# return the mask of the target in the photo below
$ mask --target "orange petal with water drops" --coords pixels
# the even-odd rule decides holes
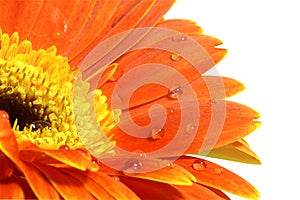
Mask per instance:
[[[101,159],[102,163],[99,163],[101,171],[113,176],[133,176],[136,178],[145,179],[169,184],[184,185],[192,185],[196,181],[195,177],[187,171],[181,167],[177,165],[172,164],[171,160],[148,157],[148,155],[141,153],[132,153],[131,156],[122,156],[116,157],[109,159]],[[119,154],[116,149],[116,154],[118,155],[122,155],[122,152]],[[112,168],[106,166],[114,166]],[[140,152],[139,150],[135,152]]]
[[[83,55],[83,51],[89,47],[92,44],[99,41],[99,38],[103,37],[102,33],[107,31],[108,28],[111,28],[111,21],[114,17],[114,16],[118,14],[116,11],[120,4],[120,0],[112,1],[107,0],[105,1],[97,1],[92,11],[83,26],[79,31],[80,31],[78,35],[67,48],[64,48],[63,55],[67,56],[70,60],[70,65],[77,65],[81,61],[84,56]],[[83,57],[78,58],[79,61],[75,61],[74,57],[78,56],[80,53]],[[90,48],[85,51],[88,51],[92,48]],[[88,16],[84,15],[86,17]]]
[[[149,102],[167,95],[169,90],[179,86],[183,87],[187,85],[192,85],[197,93],[199,93],[207,91],[206,81],[215,88],[217,84],[219,84],[218,88],[222,86],[222,78],[214,77],[215,78],[205,77],[201,77],[201,74],[191,65],[183,59],[173,62],[170,58],[171,54],[168,52],[162,52],[158,50],[141,50],[143,51],[133,52],[134,58],[130,57],[131,53],[121,58],[118,62],[119,71],[123,74],[118,73],[116,79],[123,79],[118,82],[109,82],[103,85],[101,89],[105,95],[111,98],[115,89],[117,92],[117,96],[124,100],[124,96],[132,95],[130,108]],[[227,87],[228,96],[232,95],[238,91],[243,89],[243,87],[239,82],[229,79],[224,78],[224,86]],[[147,51],[152,53],[156,52],[157,53],[148,57]],[[139,73],[140,79],[133,78]],[[211,92],[215,93],[214,88],[209,88]],[[163,64],[172,68],[161,67]],[[206,88],[198,87],[200,84]],[[137,89],[135,90],[133,96],[131,91]],[[215,79],[210,82],[210,79]],[[217,83],[212,81],[217,80]],[[235,90],[230,91],[231,88]],[[107,103],[111,102],[109,99]],[[158,65],[154,64],[158,62]],[[224,94],[222,98],[224,98]]]
[[[126,54],[116,61],[122,74],[118,73],[115,78],[113,75],[114,80],[118,80],[123,76],[128,77],[133,70],[144,70],[147,73],[140,73],[141,78],[138,80],[147,80],[150,84],[146,85],[140,85],[139,91],[144,98],[137,98],[139,102],[137,102],[135,106],[161,97],[167,94],[168,90],[166,87],[160,86],[157,84],[152,84],[150,82],[156,82],[162,84],[164,81],[160,79],[172,80],[173,85],[179,86],[177,85],[187,84],[199,78],[202,74],[212,67],[224,57],[227,51],[213,47],[222,43],[221,41],[215,38],[198,34],[188,35],[195,40],[194,42],[188,41],[193,44],[197,42],[198,46],[192,48],[198,48],[198,51],[191,51],[194,50],[190,47],[185,50],[186,51],[198,52],[194,57],[192,52],[184,55],[180,55],[180,53],[175,52],[175,47],[170,44],[170,41],[164,41],[164,37],[169,38],[176,34],[172,32],[167,34],[165,31],[163,33],[158,31],[157,34],[149,34],[145,37],[147,41],[141,41],[139,45],[143,48],[143,44],[145,44],[144,48],[151,47],[161,48],[163,47],[171,50],[171,52],[157,49],[149,49],[137,50]],[[107,83],[101,88],[108,97],[115,88],[116,83]],[[125,90],[128,85],[134,85],[131,79],[124,83],[117,83],[119,87],[124,87]],[[183,76],[187,80],[183,82],[178,82],[178,78],[175,76]],[[157,69],[152,69],[152,73],[144,66],[148,64],[147,68],[160,67]],[[162,65],[170,67],[175,70],[163,68]],[[159,34],[164,34],[163,38],[157,38]],[[155,41],[162,44],[152,44],[151,42],[155,43]],[[142,82],[135,79],[135,82]],[[186,41],[181,41],[182,45]],[[188,60],[185,59],[188,54]],[[189,61],[194,61],[191,63],[187,62]],[[143,69],[139,68],[144,67]]]
[[[35,164],[35,165],[43,174],[55,188],[63,198],[68,199],[94,199],[93,195],[84,187],[83,186],[82,182],[84,182],[84,180],[78,181],[80,180],[75,179],[74,177],[64,173],[60,170],[53,167],[48,166],[39,164]]]
[[[96,172],[87,171],[87,176],[92,179],[99,185],[103,188],[112,196],[116,199],[127,199],[132,200],[139,199],[134,192],[127,187],[121,182],[112,177],[110,177],[105,173],[106,174],[102,173],[100,170]]]
[[[101,78],[98,83],[98,87],[100,87],[104,84],[109,80],[112,79],[113,75],[116,73],[117,73],[118,68],[118,64],[114,63],[114,64],[109,65],[105,70],[103,73],[103,76],[102,74]]]
[[[83,48],[81,53],[75,57],[71,56],[71,64],[79,63],[86,54],[96,45],[100,42],[114,35],[122,32],[127,31],[131,30],[135,28],[146,27],[151,27],[157,23],[167,11],[171,6],[174,2],[174,0],[160,0],[156,1],[151,0],[147,1],[140,1],[130,5],[133,6],[125,13],[121,13],[116,18],[112,19],[113,26],[108,29],[103,31],[103,32],[98,34],[96,39],[84,49]],[[123,43],[127,41],[131,43],[130,41],[134,39],[138,42],[140,36],[137,37],[134,35],[125,39],[120,41]],[[119,44],[112,44],[111,48],[118,48]]]
[[[163,168],[159,170],[151,172],[143,173],[138,173],[133,177],[138,178],[145,179],[155,181],[169,184],[180,185],[191,185],[196,181],[195,177],[183,168],[177,165],[173,165],[173,166]]]
[[[19,159],[19,151],[17,142],[14,134],[12,130],[11,129],[10,124],[7,118],[3,118],[3,115],[0,115],[0,148],[3,153],[4,154],[14,163],[16,164],[20,171],[22,171],[30,186],[38,198],[51,198],[55,199],[59,198],[59,196],[52,186],[44,176],[33,166],[29,163],[23,162]],[[43,188],[42,190],[40,189]]]
[[[41,48],[45,49],[53,45],[60,44],[57,42],[64,43],[67,47],[67,45],[72,38],[73,29],[70,27],[72,19],[80,7],[80,1],[73,1],[71,7],[69,2],[65,1],[15,1],[17,5],[16,9],[11,9],[8,11],[15,14],[15,21],[10,25],[13,26],[13,31],[19,32],[21,40],[28,39],[32,42],[35,49]],[[5,30],[6,24],[2,25]],[[83,9],[81,13],[86,13]],[[89,6],[85,6],[87,10]]]
[[[114,139],[118,147],[131,151],[141,150],[145,152],[149,152],[156,151],[165,146],[169,148],[163,152],[159,151],[160,153],[168,155],[178,155],[184,153],[195,153],[200,150],[202,151],[226,145],[231,143],[244,137],[255,130],[261,123],[253,120],[259,118],[259,113],[248,107],[243,105],[227,101],[219,100],[209,101],[211,100],[201,100],[194,102],[183,102],[181,108],[178,103],[167,98],[163,98],[149,104],[129,110],[129,112],[124,110],[120,118],[120,124],[114,130]],[[150,107],[154,105],[160,105],[164,107],[164,111],[161,107],[156,106]],[[197,113],[196,109],[199,109],[199,113]],[[148,111],[152,119],[150,120]]]
[[[212,149],[206,156],[223,159],[239,162],[241,162],[251,164],[261,164],[261,162],[258,156],[246,145],[239,141],[237,141],[230,144],[216,148]]]
[[[197,178],[198,182],[204,185],[215,188],[219,190],[223,190],[243,197],[251,199],[257,199],[260,195],[258,191],[249,183],[245,180],[239,176],[228,170],[218,165],[203,159],[184,156],[174,162],[183,167],[190,172]]]
[[[37,157],[37,159],[42,157],[42,159],[44,159],[43,154],[48,156],[60,162],[81,170],[84,170],[89,169],[93,171],[98,170],[98,166],[93,163],[92,162],[90,157],[87,151],[81,150],[74,150],[70,149],[67,147],[54,150],[41,149],[35,145],[31,143],[23,142],[24,143],[20,143],[21,158],[26,159],[26,161],[34,161]],[[55,161],[53,164],[57,164]],[[28,160],[28,159],[32,159],[33,160]],[[32,156],[32,158],[29,157]]]

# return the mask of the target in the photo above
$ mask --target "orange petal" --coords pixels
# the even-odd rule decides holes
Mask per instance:
[[[134,192],[127,187],[123,184],[108,176],[106,176],[108,175],[100,172],[101,171],[95,172],[93,172],[87,171],[87,176],[92,179],[99,185],[103,188],[112,196],[116,199],[124,199],[132,200],[139,199]]]
[[[114,199],[106,190],[99,185],[92,179],[83,172],[73,169],[67,168],[69,169],[62,169],[63,172],[72,176],[82,183],[85,188],[89,191],[98,199]]]
[[[192,86],[194,91],[197,95],[197,98],[200,99],[212,100],[215,99],[224,99],[228,97],[232,96],[240,92],[245,88],[244,85],[236,80],[229,78],[225,77],[213,76],[203,76],[192,82],[191,85]],[[184,86],[182,89],[185,90]]]
[[[0,170],[0,180],[10,178],[12,175],[14,171],[15,167],[13,163],[12,163],[10,159],[9,159],[5,156],[3,155],[1,151],[0,152],[0,157],[1,161]]]
[[[156,171],[144,173],[138,173],[133,176],[136,178],[138,178],[150,180],[164,183],[178,185],[193,185],[193,182],[196,181],[195,177],[187,171],[179,166],[177,165],[175,165],[171,167],[166,167]]]
[[[188,199],[189,196],[185,196],[181,191],[171,185],[152,181],[133,178],[125,177],[120,177],[120,180],[125,184],[133,191],[142,199],[154,199],[175,200]]]
[[[11,9],[10,12],[15,13],[15,22],[11,24],[13,25],[15,31],[19,32],[21,40],[28,39],[32,41],[34,49],[44,48],[45,49],[53,45],[60,46],[68,46],[78,31],[78,26],[82,26],[82,21],[76,16],[79,10],[83,13],[80,16],[87,19],[88,15],[87,10],[92,10],[89,8],[95,4],[91,2],[83,7],[84,3],[80,5],[80,1],[76,0],[71,3],[64,1],[16,1],[18,5],[17,9]],[[76,18],[76,22],[75,23],[74,18]]]
[[[115,141],[118,147],[132,152],[139,150],[146,152],[153,152],[167,146],[169,151],[159,151],[159,156],[172,156],[184,153],[195,153],[200,150],[209,150],[213,147],[215,148],[229,144],[244,137],[255,130],[261,123],[253,120],[259,118],[259,113],[246,106],[228,101],[218,100],[211,101],[207,100],[201,100],[193,103],[198,103],[199,109],[199,115],[195,115],[193,120],[190,113],[195,113],[195,104],[186,103],[184,107],[180,107],[176,101],[167,98],[163,98],[153,102],[153,105],[164,105],[165,112],[160,107],[152,108],[151,111],[152,115],[150,120],[148,112],[152,105],[146,105],[123,112],[120,118],[120,124],[113,131]],[[195,120],[200,120],[197,125]],[[180,116],[184,112],[186,116]],[[167,121],[163,124],[165,117]],[[133,122],[136,123],[133,127]],[[131,117],[132,121],[128,119]],[[188,119],[183,121],[183,119]]]
[[[35,155],[36,151],[37,152],[41,154],[45,154],[50,157],[62,163],[64,163],[75,168],[82,170],[90,169],[90,170],[94,171],[98,170],[98,166],[92,163],[92,161],[87,156],[83,155],[83,154],[82,150],[71,150],[61,149],[53,150],[41,149],[35,145],[30,143],[26,143],[24,142],[20,144],[20,151],[21,151],[20,155],[23,156],[23,159],[28,158],[30,155],[27,154],[33,154],[31,155],[39,157],[42,155]]]
[[[236,141],[236,142],[217,148],[212,149],[207,155],[207,156],[217,158],[229,160],[238,162],[242,162],[250,164],[261,164],[261,162],[258,156],[246,145],[239,141]]]
[[[2,30],[3,31],[9,33],[10,35],[15,31],[13,30],[14,26],[16,12],[12,12],[13,10],[17,10],[18,5],[18,1],[13,1],[8,0],[4,1],[1,1],[1,5],[0,10],[1,14],[0,19],[0,27]]]
[[[16,182],[7,182],[1,181],[0,184],[0,199],[25,199],[25,195],[22,186]]]
[[[197,35],[194,37],[199,37],[203,39],[198,39],[198,45],[202,46],[197,54],[194,55],[185,53],[185,56],[189,55],[189,61],[194,61],[194,63],[188,62],[185,58],[181,57],[180,53],[165,51],[157,49],[147,49],[135,51],[126,54],[116,61],[117,62],[122,73],[122,75],[118,74],[115,79],[120,79],[124,74],[124,77],[133,72],[130,70],[143,70],[140,73],[139,79],[132,79],[117,83],[106,83],[101,89],[106,96],[111,96],[116,87],[123,88],[121,92],[117,92],[119,97],[122,98],[122,93],[126,95],[131,94],[130,89],[138,83],[140,83],[132,98],[130,107],[134,107],[157,99],[168,94],[170,88],[173,88],[190,84],[200,78],[202,74],[212,67],[224,57],[227,51],[223,49],[217,49],[212,46],[221,43],[220,41],[214,38],[206,36]],[[150,71],[145,68],[138,68],[147,64],[150,65],[156,65],[172,67],[168,70],[162,67]],[[147,40],[151,41],[150,37],[157,37],[158,33],[151,36],[146,36]],[[164,80],[168,81],[169,88],[163,86],[158,84],[166,84]],[[189,48],[184,48],[180,51],[190,51],[194,50]],[[168,45],[169,41],[161,44],[164,45]],[[145,83],[139,80],[147,80],[149,81]],[[177,77],[178,76],[183,76],[184,80]],[[174,49],[174,47],[165,47],[167,48]],[[171,69],[174,69],[171,74],[170,71]],[[200,53],[202,57],[198,57]],[[138,44],[141,45],[143,41]]]
[[[170,160],[166,160],[154,158],[146,157],[127,157],[117,157],[109,159],[103,159],[99,160],[104,162],[100,164],[101,171],[114,176],[133,176],[136,178],[145,179],[169,184],[184,185],[192,185],[196,181],[195,177],[187,171],[181,167],[177,165],[173,165]],[[115,170],[105,165],[114,166]]]
[[[93,46],[103,37],[103,33],[106,33],[111,26],[111,21],[113,20],[114,16],[118,14],[116,10],[120,4],[120,0],[111,1],[107,0],[108,1],[96,1],[96,5],[93,7],[93,11],[90,14],[90,16],[87,21],[83,24],[84,26],[80,29],[80,33],[76,39],[72,43],[64,53],[70,60],[70,65],[77,65],[81,61],[83,57],[80,57],[79,54],[83,56],[86,52],[90,51]],[[87,2],[82,2],[84,7],[84,5]],[[77,55],[78,60],[74,59]],[[89,15],[84,15],[85,18]],[[81,15],[77,16],[78,17]]]
[[[86,54],[98,43],[118,33],[130,30],[134,28],[143,27],[150,27],[156,24],[170,7],[174,2],[174,0],[160,0],[156,1],[151,0],[147,1],[139,1],[132,4],[132,1],[128,1],[129,7],[122,5],[123,11],[128,11],[124,13],[118,13],[120,14],[115,16],[118,18],[111,19],[111,22],[107,22],[112,26],[107,26],[106,25],[107,29],[98,34],[96,39],[86,48],[82,51],[80,55],[76,55],[76,57],[71,57],[71,64],[79,63]]]
[[[170,20],[165,20],[156,25],[158,26],[156,27],[167,28],[178,31],[178,32],[187,33],[192,34],[190,33],[195,33],[202,34],[203,32],[203,30],[201,28],[197,26],[195,22],[189,20],[179,19],[174,19]]]
[[[249,183],[245,180],[239,176],[228,170],[220,166],[208,161],[198,158],[188,157],[184,156],[174,162],[183,167],[195,175],[199,183],[215,188],[219,190],[223,190],[243,197],[253,199],[257,199],[260,195],[258,191]]]
[[[25,179],[22,177],[14,176],[7,180],[1,180],[0,187],[0,199],[36,199],[36,197]]]
[[[59,169],[52,167],[44,165],[39,164],[35,164],[36,167],[48,178],[51,183],[63,198],[68,199],[94,199],[93,195],[84,187],[83,186],[82,182],[86,181],[84,180],[79,181],[72,176],[69,175],[64,173]]]
[[[173,186],[176,188],[190,196],[190,199],[201,199],[218,200],[222,200],[227,199],[225,200],[230,200],[225,194],[220,191],[213,190],[204,186],[196,183],[192,185],[194,186]],[[214,192],[216,191],[216,193]]]

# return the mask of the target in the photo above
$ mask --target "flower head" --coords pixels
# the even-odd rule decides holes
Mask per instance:
[[[1,6],[0,27],[0,150],[0,198],[6,198],[127,199],[189,199],[193,198],[212,199],[229,199],[223,191],[230,192],[247,198],[255,199],[259,197],[258,191],[244,179],[224,168],[198,157],[204,155],[248,163],[260,163],[259,159],[251,150],[243,138],[259,126],[259,113],[248,107],[224,99],[239,92],[245,87],[239,82],[230,78],[202,75],[225,56],[226,50],[215,47],[223,43],[218,39],[204,35],[202,29],[193,22],[185,20],[164,20],[163,16],[174,2],[170,0],[122,1],[75,1],[71,3],[67,1],[3,1]]]

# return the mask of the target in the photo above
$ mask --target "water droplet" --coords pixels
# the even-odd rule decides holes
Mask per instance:
[[[124,168],[123,172],[128,174],[133,174],[140,173],[142,170],[142,166],[143,166],[141,162],[140,163],[139,159],[135,158],[131,158],[127,160],[124,165],[123,170]]]
[[[182,59],[181,55],[177,53],[175,53],[170,56],[171,60],[176,61],[178,61]]]
[[[183,94],[183,90],[182,87],[178,86],[180,87],[174,88],[176,89],[170,90],[169,98],[170,97],[172,99],[177,99]]]
[[[64,24],[63,29],[64,32],[67,32],[68,27],[67,24]]]
[[[174,114],[175,113],[175,109],[171,108],[168,108],[168,114]]]
[[[192,164],[192,168],[195,170],[200,171],[205,170],[207,166],[207,162],[203,160],[197,160]]]
[[[208,103],[212,104],[217,103],[217,100],[216,99],[212,99],[208,101],[210,102]]]
[[[0,117],[4,119],[9,120],[9,116],[7,112],[2,110],[0,110]]]
[[[172,39],[174,42],[181,42],[187,40],[187,36],[185,35],[175,35],[177,36],[173,36]]]
[[[52,39],[55,40],[62,38],[65,34],[66,33],[67,33],[69,27],[68,26],[66,22],[62,23],[64,24],[61,23],[57,24],[55,29],[53,33],[52,34]]]
[[[145,152],[141,150],[135,150],[137,151],[133,151],[131,157],[136,158],[146,158],[147,156]]]
[[[78,148],[79,149],[75,149],[82,154],[81,155],[87,158],[90,158],[90,154],[89,153],[86,149]]]
[[[221,175],[223,171],[223,169],[221,168],[217,168],[214,170],[217,175]]]
[[[63,145],[58,148],[61,150],[70,150],[69,146],[65,145]]]
[[[173,162],[169,161],[166,166],[167,167],[174,168],[174,166]]]
[[[109,81],[115,81],[119,79],[123,76],[124,73],[121,67],[118,66],[115,71],[113,75],[109,78]]]
[[[197,129],[197,128],[193,123],[189,123],[186,127],[186,131],[188,134],[192,134],[196,133]]]
[[[100,160],[94,157],[91,158],[92,163],[99,165],[100,164]]]
[[[116,181],[120,181],[120,178],[117,176],[112,176],[112,178]]]
[[[57,40],[61,38],[62,36],[61,30],[60,29],[56,29],[53,33],[52,35],[52,39],[55,40]]]
[[[151,133],[151,137],[153,140],[157,140],[162,138],[164,136],[164,132],[163,129],[153,129]]]

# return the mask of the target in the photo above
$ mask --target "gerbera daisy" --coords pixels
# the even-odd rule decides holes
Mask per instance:
[[[243,138],[259,126],[259,114],[249,107],[224,100],[245,88],[240,82],[229,78],[215,76],[207,77],[201,76],[225,56],[226,50],[216,47],[223,42],[215,38],[205,35],[200,27],[188,20],[164,20],[163,16],[174,2],[173,0],[85,1],[1,1],[0,32],[0,161],[0,198],[85,199],[229,199],[222,190],[251,199],[259,198],[259,192],[244,179],[224,168],[199,157],[204,155],[248,163],[260,163],[259,159],[251,150]]]

